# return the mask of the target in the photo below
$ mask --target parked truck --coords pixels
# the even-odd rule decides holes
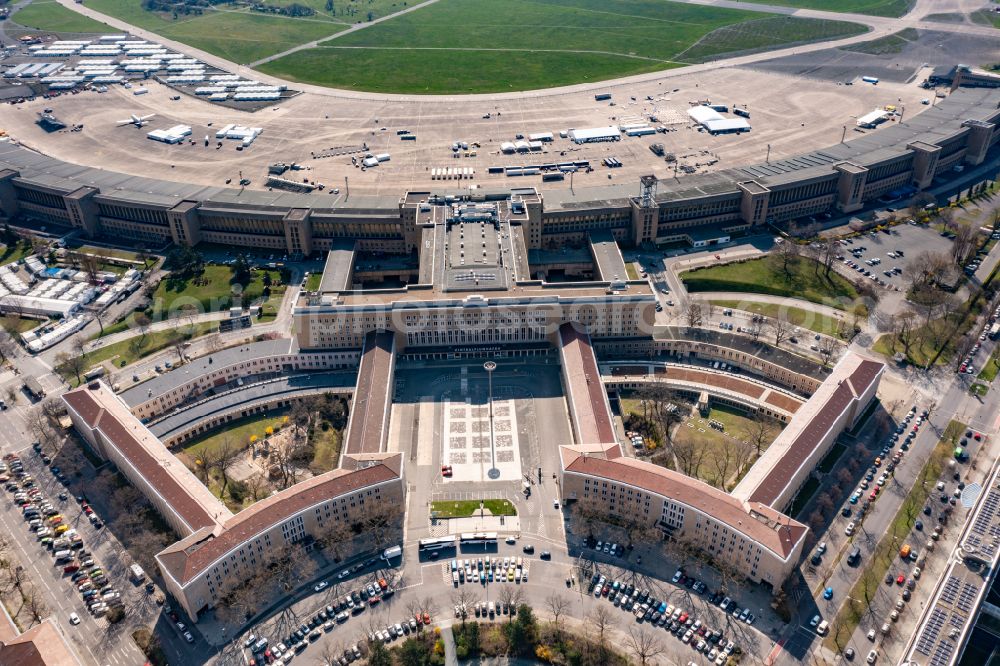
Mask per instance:
[[[145,581],[146,577],[145,573],[141,566],[137,564],[133,563],[129,568],[130,577],[133,582],[138,585]]]
[[[385,549],[381,557],[381,558],[387,562],[395,558],[399,558],[402,554],[402,550],[401,546],[397,545]]]

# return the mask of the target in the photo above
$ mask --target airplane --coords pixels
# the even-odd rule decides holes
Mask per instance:
[[[133,125],[139,128],[148,123],[151,118],[155,117],[156,114],[151,114],[143,116],[139,116],[135,114],[131,114],[129,119],[118,121],[117,126]]]

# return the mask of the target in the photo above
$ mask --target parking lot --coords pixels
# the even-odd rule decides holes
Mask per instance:
[[[22,563],[37,572],[33,576],[46,592],[45,603],[78,649],[93,656],[96,661],[130,666],[143,658],[129,636],[123,636],[107,621],[107,615],[120,608],[130,620],[140,621],[156,612],[155,588],[136,587],[129,579],[128,565],[120,558],[121,548],[112,545],[113,539],[104,528],[102,520],[83,495],[75,496],[64,484],[67,478],[38,447],[26,449],[19,454],[7,453],[0,467],[0,481],[7,497],[0,519],[9,538],[18,543],[22,551],[32,555],[32,561]]]
[[[881,231],[871,231],[853,238],[840,240],[839,270],[854,279],[863,277],[871,280],[883,288],[905,292],[913,274],[921,270],[922,254],[929,252],[951,252],[951,241],[926,226],[903,224]]]

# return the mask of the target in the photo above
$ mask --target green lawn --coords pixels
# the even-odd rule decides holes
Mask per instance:
[[[320,286],[322,278],[322,272],[314,272],[308,276],[304,287],[305,291],[317,291]]]
[[[993,352],[984,366],[978,375],[978,379],[990,382],[994,381],[1000,369],[1000,347],[997,347]]]
[[[494,516],[512,516],[517,515],[516,509],[512,503],[507,500],[463,500],[461,501],[435,501],[431,503],[431,510],[435,517],[442,518],[456,518],[472,516],[479,511],[481,501],[486,510]]]
[[[87,6],[95,10],[121,19],[164,36],[234,61],[245,64],[307,42],[328,37],[348,27],[345,23],[334,22],[328,15],[296,18],[232,9],[230,5],[221,5],[216,8],[206,8],[203,15],[181,15],[175,20],[170,14],[150,12],[142,9],[141,3],[135,0],[87,0]]]
[[[441,0],[431,6],[328,41],[261,66],[262,71],[286,78],[323,85],[372,91],[426,94],[495,92],[534,89],[614,78],[675,67],[727,53],[855,34],[864,27],[837,21],[819,21],[765,15],[757,12],[663,2],[659,0],[507,0],[501,4],[484,0]]]
[[[940,364],[948,363],[954,357],[956,340],[975,323],[980,307],[969,308],[967,302],[955,308],[944,317],[932,320],[926,324],[920,322],[910,335],[909,350],[897,334],[887,333],[878,338],[872,348],[876,352],[891,358],[897,353],[903,353],[907,362],[913,365],[924,367],[933,362]]]
[[[109,361],[117,368],[122,367],[166,348],[171,344],[170,339],[175,330],[166,330],[148,333],[144,336],[136,336],[101,348],[85,355],[87,369]],[[217,330],[219,325],[215,322],[202,322],[193,326],[183,325],[178,329],[187,340],[192,339]],[[64,366],[56,366],[56,371],[61,375],[72,385],[76,385],[77,381],[75,376]]]
[[[332,427],[327,422],[323,422],[311,433],[311,442],[314,448],[313,460],[309,467],[313,473],[320,474],[336,468],[338,463],[342,444],[342,432]]]
[[[233,446],[241,449],[249,446],[251,437],[256,437],[258,442],[266,437],[266,429],[270,427],[279,430],[285,426],[285,411],[274,411],[264,414],[258,414],[230,422],[203,437],[185,443],[181,451],[187,458],[186,462],[189,467],[197,463],[207,450],[209,455],[225,442],[231,442]]]
[[[883,585],[883,577],[896,560],[900,548],[908,539],[915,522],[921,514],[921,510],[945,467],[959,438],[966,427],[962,422],[951,421],[896,514],[888,530],[881,538],[873,554],[865,563],[862,575],[851,589],[831,626],[831,630],[824,643],[828,649],[838,652],[846,646],[847,642],[861,620],[867,612],[870,600],[874,599]],[[919,543],[911,543],[919,550],[923,550]],[[859,532],[864,529],[862,523]]]
[[[896,33],[877,39],[841,47],[840,50],[876,55],[900,54],[908,44],[917,40],[919,33],[914,28],[907,28]]]
[[[914,0],[748,0],[749,3],[757,2],[766,4],[827,11],[864,14],[877,16],[896,17],[904,15],[914,5]]]
[[[734,456],[734,448],[739,440],[748,439],[747,430],[751,424],[751,420],[744,411],[713,402],[708,417],[695,416],[676,426],[673,439],[675,446],[691,445],[704,452],[704,458],[696,476],[710,485],[728,490],[734,486],[750,467],[756,458],[756,449],[743,457],[744,469],[737,469],[738,456]],[[768,421],[769,431],[766,445],[761,448],[763,453],[784,427],[778,420]],[[708,422],[713,420],[721,422],[724,426],[723,432],[711,428]]]
[[[0,326],[9,333],[13,335],[17,335],[32,329],[42,324],[43,321],[9,315],[0,317]]]
[[[0,252],[0,265],[4,265],[18,261],[31,254],[32,247],[30,242],[24,241],[14,245],[2,245],[3,248]]]
[[[710,302],[719,307],[736,309],[756,313],[771,318],[781,317],[794,325],[811,330],[815,332],[831,336],[840,336],[840,324],[843,320],[818,314],[811,311],[799,308],[782,306],[777,304],[746,301],[719,299],[714,299]]]
[[[67,247],[72,251],[116,259],[120,259],[137,262],[141,262],[138,252],[116,248],[110,248],[87,245],[79,245],[74,247]]]
[[[195,305],[205,311],[219,311],[231,307],[235,293],[240,293],[243,306],[249,305],[263,296],[263,276],[265,272],[270,273],[273,283],[271,288],[272,297],[285,289],[280,283],[280,272],[275,270],[267,271],[253,271],[251,281],[246,285],[236,285],[232,283],[233,273],[231,267],[218,265],[208,265],[201,277],[185,281],[168,277],[161,281],[153,296],[153,312],[171,311],[176,312],[185,304]]]
[[[108,32],[110,28],[105,24],[94,20],[64,7],[54,0],[35,0],[30,4],[17,11],[10,20],[22,26],[39,30],[60,33],[103,33]]]
[[[833,270],[827,277],[822,266],[816,271],[817,261],[803,257],[795,257],[790,260],[788,274],[783,269],[781,257],[769,256],[762,258],[692,270],[681,273],[680,277],[690,292],[729,291],[766,294],[806,300],[845,310],[855,307],[863,307],[858,299],[858,292],[852,283]]]
[[[997,28],[1000,28],[1000,12],[990,11],[993,7],[991,4],[991,7],[978,10],[970,14],[971,19],[976,23],[986,25],[991,25]]]

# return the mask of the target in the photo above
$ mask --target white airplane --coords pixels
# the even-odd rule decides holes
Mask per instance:
[[[156,114],[151,114],[143,116],[139,116],[135,114],[131,114],[129,119],[118,121],[117,126],[134,125],[139,128],[148,123]]]

